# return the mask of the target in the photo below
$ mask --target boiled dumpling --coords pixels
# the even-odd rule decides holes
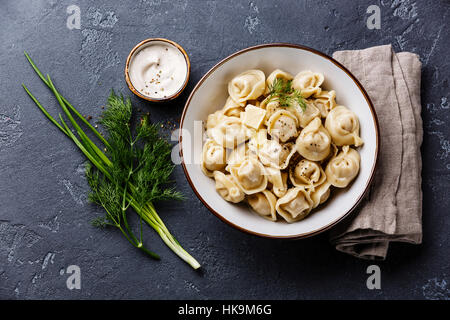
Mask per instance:
[[[264,99],[260,106],[260,107],[265,109],[266,111],[266,115],[264,121],[264,122],[267,127],[270,118],[276,111],[280,110],[279,103],[279,101],[275,99],[268,101],[268,99]]]
[[[203,147],[201,167],[204,174],[211,177],[214,171],[219,170],[223,170],[226,165],[226,150],[222,146],[217,144],[214,140],[208,139],[205,143]]]
[[[222,109],[222,111],[225,116],[229,116],[240,117],[240,113],[244,111],[244,107],[235,102],[231,97],[228,97],[224,106]]]
[[[260,160],[264,165],[273,167],[279,169],[285,169],[288,165],[291,158],[296,151],[295,144],[291,142],[282,144],[275,140],[270,140],[266,139],[260,146],[257,152],[258,156]]]
[[[328,114],[336,105],[336,100],[335,102],[336,95],[335,90],[330,90],[332,91],[323,91],[319,94],[314,95],[314,103],[315,105],[319,110],[322,118],[326,118]]]
[[[223,114],[222,110],[218,110],[218,111],[208,115],[206,123],[206,129],[208,130],[213,128],[223,121],[227,117]]]
[[[324,80],[323,74],[310,71],[300,71],[294,78],[292,83],[292,87],[297,90],[299,90],[304,98],[307,98],[314,94],[319,94],[321,91],[321,86]]]
[[[227,117],[222,119],[222,121],[214,127],[208,131],[208,135],[218,144],[226,148],[233,148],[239,144],[244,142],[250,138],[252,131],[243,125],[240,119],[235,117]]]
[[[248,196],[247,199],[248,203],[253,210],[257,213],[263,217],[272,221],[277,221],[276,211],[276,207],[275,209],[277,198],[268,190],[263,190],[263,191]]]
[[[291,168],[289,175],[291,181],[294,186],[303,187],[313,190],[318,186],[324,183],[326,179],[325,173],[322,168],[318,163],[304,159],[299,161],[295,167]]]
[[[216,188],[217,192],[219,193],[221,197],[230,202],[236,203],[240,202],[244,200],[245,196],[244,192],[242,191],[231,177],[230,175],[226,175],[219,171],[215,171],[213,175],[215,180]]]
[[[267,176],[268,177],[268,181],[272,186],[272,190],[274,194],[278,197],[282,197],[287,191],[287,180],[288,174],[285,172],[283,172],[278,169],[271,167],[265,167]]]
[[[330,194],[330,188],[331,184],[330,183],[326,181],[326,182],[322,184],[313,191],[311,191],[310,195],[311,199],[313,202],[313,208],[315,208],[320,204],[324,203],[329,198]]]
[[[248,158],[254,156],[252,157],[256,157],[256,155],[252,150],[250,146],[250,140],[249,143],[245,143],[241,144],[235,148],[230,152],[228,157],[227,160],[227,165],[225,169],[229,171],[232,166],[238,166]]]
[[[252,137],[249,139],[248,144],[250,151],[257,155],[258,151],[267,140],[267,130],[265,129],[261,129],[254,133],[253,133]]]
[[[304,111],[296,102],[288,109],[293,111],[293,112],[296,116],[298,120],[299,125],[303,128],[307,126],[312,120],[320,115],[320,112],[311,101],[306,101],[306,107]]]
[[[232,99],[241,106],[245,106],[247,100],[253,100],[258,98],[264,93],[266,85],[265,84],[265,75],[262,71],[258,70],[249,70],[242,73],[235,77],[229,82],[228,87],[228,92]]]
[[[295,222],[300,220],[304,218],[308,215],[312,208],[313,203],[308,192],[304,188],[300,187],[295,187],[288,190],[286,194],[283,197],[279,198],[276,204],[276,209],[279,214],[289,223]]]
[[[355,113],[343,106],[337,106],[330,111],[327,117],[325,122],[325,126],[332,138],[334,143],[339,146],[348,145],[354,145],[357,147],[363,144],[363,140],[359,136],[359,121]]]
[[[348,146],[343,146],[342,151],[332,158],[327,165],[325,171],[328,180],[333,186],[341,188],[345,188],[357,175],[359,171],[360,165],[360,156],[358,152]]]
[[[285,142],[290,139],[298,136],[298,132],[297,128],[298,124],[298,121],[295,115],[291,112],[287,110],[278,110],[271,116],[268,122],[268,133],[274,138],[278,138],[281,142]]]
[[[285,81],[289,81],[293,79],[294,78],[291,74],[280,69],[275,69],[267,78],[267,86],[268,86],[272,85],[275,79],[281,79]]]
[[[269,87],[273,85],[275,79],[281,79],[285,81],[289,81],[293,79],[293,76],[290,74],[286,72],[279,69],[275,69],[267,78],[266,83],[266,88],[265,93],[266,95],[269,94]]]
[[[247,194],[253,194],[261,191],[266,189],[268,180],[266,175],[264,166],[255,158],[249,157],[240,164],[235,166],[230,166],[230,171],[231,175],[240,188]]]
[[[312,161],[320,161],[324,159],[329,155],[330,151],[331,142],[331,138],[329,134],[323,126],[320,118],[315,118],[302,130],[299,136],[296,141],[296,147],[298,152],[305,158]]]

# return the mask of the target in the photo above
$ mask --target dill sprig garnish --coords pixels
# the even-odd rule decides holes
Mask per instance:
[[[293,103],[297,103],[301,108],[304,112],[306,110],[307,106],[306,102],[302,95],[300,91],[292,88],[292,80],[287,80],[280,78],[275,78],[273,82],[268,86],[269,92],[267,98],[269,102],[274,100],[278,101],[280,107],[288,107],[293,105]]]
[[[155,210],[154,202],[161,200],[179,200],[184,197],[172,187],[167,187],[174,167],[170,159],[171,149],[170,143],[160,137],[157,124],[150,124],[147,117],[143,117],[133,131],[131,126],[132,114],[132,108],[130,100],[116,95],[113,90],[108,98],[107,107],[100,122],[107,133],[107,139],[101,134],[58,92],[49,76],[45,77],[25,51],[27,59],[39,77],[51,90],[68,120],[59,115],[59,121],[52,117],[48,112],[23,84],[24,89],[42,112],[58,129],[74,142],[79,149],[91,162],[86,167],[86,176],[91,189],[89,200],[103,207],[106,213],[103,217],[96,218],[91,224],[102,227],[111,226],[118,228],[128,241],[135,247],[143,251],[155,259],[160,257],[144,246],[142,238],[143,220],[156,231],[168,247],[196,270],[201,265],[187,252],[183,249],[179,243],[171,234]],[[128,222],[128,214],[131,208],[139,215],[139,235],[135,234]],[[101,147],[97,146],[82,129],[76,120],[76,118],[89,128],[101,143]]]

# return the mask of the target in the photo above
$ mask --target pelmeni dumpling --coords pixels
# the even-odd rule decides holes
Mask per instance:
[[[250,147],[250,140],[249,143],[243,143],[241,144],[230,152],[227,158],[227,165],[225,168],[226,171],[230,172],[230,168],[234,166],[238,166],[248,158],[251,157],[257,157]]]
[[[260,215],[265,218],[272,221],[276,221],[277,219],[275,205],[276,207],[277,198],[268,190],[263,190],[263,191],[248,196],[247,199],[248,203],[253,210]]]
[[[231,97],[228,97],[224,106],[222,109],[222,113],[226,116],[229,116],[240,117],[240,113],[244,111],[244,107],[235,102]]]
[[[304,71],[300,71],[294,78],[292,82],[292,87],[297,90],[299,90],[304,98],[307,98],[314,94],[319,94],[321,91],[321,86],[324,80],[324,76],[320,73],[316,73],[308,70]]]
[[[288,165],[291,158],[296,151],[295,144],[291,142],[282,144],[275,140],[270,140],[266,139],[260,146],[257,153],[260,160],[265,166],[269,166],[273,167],[277,169],[285,169]]]
[[[243,191],[247,194],[253,194],[261,191],[266,189],[268,180],[266,175],[264,166],[255,158],[249,157],[238,165],[234,166],[230,166],[230,173],[234,180]]]
[[[288,186],[287,185],[287,180],[288,174],[285,172],[283,172],[278,169],[271,167],[265,167],[267,176],[268,177],[268,181],[272,186],[272,190],[274,194],[278,197],[282,197],[287,191]]]
[[[217,170],[223,170],[226,165],[226,150],[222,146],[217,144],[214,140],[208,139],[203,147],[202,157],[201,168],[205,175],[209,176],[209,177],[213,176],[213,172]]]
[[[267,130],[265,129],[261,129],[252,135],[253,136],[249,139],[248,144],[249,150],[256,155],[258,155],[259,151],[259,150],[265,143],[268,139],[267,138]]]
[[[319,164],[308,160],[304,159],[299,161],[295,167],[291,168],[289,175],[290,180],[294,186],[307,188],[313,191],[318,186],[319,186],[325,182],[326,178],[325,172]]]
[[[334,90],[328,91],[323,91],[323,90],[318,94],[314,95],[314,100],[313,100],[315,105],[320,112],[322,118],[326,118],[328,114],[336,105],[336,100],[335,102],[336,94]]]
[[[320,161],[324,159],[329,155],[331,146],[331,138],[329,134],[322,124],[320,118],[315,118],[302,130],[299,136],[296,141],[296,148],[300,155],[309,160],[314,161]]]
[[[258,70],[249,70],[242,73],[235,77],[229,82],[228,87],[228,92],[232,99],[241,106],[245,106],[247,100],[253,100],[258,98],[264,93],[266,85],[265,82],[265,75],[262,71]]]
[[[208,135],[218,144],[226,148],[233,148],[249,139],[252,134],[252,131],[243,125],[240,119],[235,117],[227,117],[222,119],[222,121],[214,127],[207,131]]]
[[[320,115],[320,112],[311,101],[306,101],[306,108],[304,111],[296,102],[287,110],[292,110],[293,112],[296,116],[298,120],[299,125],[303,128],[307,126],[312,120]]]
[[[359,136],[359,121],[355,113],[343,106],[337,106],[331,110],[326,118],[325,126],[332,138],[334,143],[338,146],[349,145],[354,145],[357,147],[363,145],[363,140]]]
[[[295,222],[301,220],[307,216],[311,210],[313,203],[310,197],[309,192],[302,187],[295,187],[288,190],[286,194],[283,197],[279,198],[276,204],[276,209],[279,214],[289,223]]]
[[[269,87],[273,85],[275,79],[281,79],[287,81],[289,81],[293,79],[293,76],[289,73],[286,72],[279,69],[275,69],[267,78],[266,83],[266,88],[265,93],[266,95],[269,94]]]
[[[218,124],[224,121],[226,118],[231,117],[235,117],[239,118],[240,117],[240,113],[244,111],[245,109],[234,101],[231,97],[228,97],[224,106],[222,109],[208,115],[206,125],[206,130],[210,129],[214,127]]]
[[[220,123],[227,117],[225,115],[224,117],[222,110],[218,110],[218,111],[208,115],[206,123],[206,129],[208,130],[213,128]]]
[[[266,111],[265,119],[264,122],[267,127],[270,118],[276,111],[280,110],[279,102],[275,99],[268,101],[267,100],[269,99],[264,99],[260,106],[260,107],[264,108]]]
[[[313,201],[313,208],[315,208],[319,205],[325,202],[329,198],[331,191],[330,186],[332,185],[328,182],[326,181],[318,187],[313,191],[310,192],[310,196],[312,201]]]
[[[347,187],[352,180],[356,177],[359,171],[360,165],[360,156],[358,152],[348,146],[343,146],[342,151],[332,158],[328,163],[326,167],[325,172],[327,176],[327,180],[335,187],[343,188]]]
[[[285,142],[290,139],[297,137],[299,133],[297,129],[298,125],[298,121],[296,116],[291,112],[287,110],[278,110],[271,116],[269,120],[267,125],[268,129],[267,129],[272,138],[278,138],[281,142]]]
[[[227,201],[231,202],[236,203],[240,202],[244,200],[245,196],[244,192],[242,191],[231,177],[230,175],[226,175],[220,171],[216,171],[212,174],[215,180],[216,189],[219,194],[223,198]]]

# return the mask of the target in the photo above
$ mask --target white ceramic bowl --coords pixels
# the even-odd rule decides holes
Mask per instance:
[[[212,213],[232,226],[248,233],[271,238],[300,238],[317,234],[328,229],[340,221],[350,213],[362,199],[369,188],[376,167],[379,145],[379,131],[376,114],[368,95],[356,78],[344,67],[332,58],[316,50],[302,46],[290,44],[277,43],[255,46],[239,51],[224,59],[208,71],[196,85],[188,99],[182,115],[180,127],[180,154],[184,171],[189,182],[197,196]],[[206,119],[209,114],[223,107],[228,95],[227,84],[235,76],[248,69],[260,69],[267,75],[276,68],[284,70],[294,75],[303,70],[310,70],[323,73],[326,78],[322,88],[335,90],[337,103],[345,106],[355,112],[359,119],[361,136],[365,143],[358,150],[361,157],[361,166],[359,174],[355,180],[347,189],[335,189],[327,202],[315,210],[304,220],[290,224],[280,221],[274,222],[261,218],[246,205],[237,205],[226,201],[216,192],[214,180],[204,175],[201,170],[199,162],[201,155],[202,143],[198,136],[201,131],[194,123]]]

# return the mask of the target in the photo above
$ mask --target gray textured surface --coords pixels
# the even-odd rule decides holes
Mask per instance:
[[[450,298],[449,258],[450,156],[449,103],[450,45],[449,40],[450,1],[349,1],[278,1],[214,1],[187,0],[181,1],[143,0],[139,1],[41,1],[7,0],[0,3],[1,82],[0,91],[0,298],[151,298],[203,299],[212,298],[272,298],[276,299],[309,298]],[[134,106],[150,112],[154,121],[173,121],[179,118],[188,94],[199,79],[211,66],[232,52],[254,44],[273,42],[292,42],[314,47],[329,54],[338,49],[357,49],[391,42],[397,51],[405,50],[418,53],[423,61],[422,100],[425,135],[423,146],[424,242],[421,246],[392,245],[387,261],[379,263],[382,273],[382,290],[369,291],[366,287],[366,267],[371,264],[339,253],[328,244],[327,233],[302,241],[277,241],[253,237],[235,230],[218,220],[196,199],[179,166],[175,176],[178,186],[191,200],[178,204],[161,204],[158,208],[174,235],[204,265],[201,273],[193,271],[168,250],[150,228],[146,228],[145,238],[150,247],[163,256],[162,262],[155,262],[133,249],[118,232],[96,230],[88,222],[102,211],[86,202],[87,185],[83,175],[84,159],[72,143],[53,127],[35,107],[20,86],[22,81],[55,113],[57,109],[56,102],[34,74],[21,52],[26,49],[44,72],[49,72],[64,95],[85,114],[99,116],[108,91],[111,87],[130,95],[123,78],[124,61],[130,49],[142,39],[158,36],[165,37],[180,43],[191,54],[192,70],[189,86],[180,98],[170,104],[154,105],[133,97]],[[81,266],[82,290],[67,290],[62,269],[72,264]],[[365,23],[367,7],[372,4],[380,5],[382,18],[381,30],[368,30]],[[81,30],[66,29],[66,7],[76,3],[81,9]]]

